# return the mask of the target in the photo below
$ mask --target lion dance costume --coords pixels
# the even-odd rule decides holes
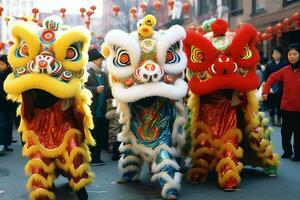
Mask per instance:
[[[129,34],[119,30],[113,30],[108,33],[105,38],[105,42],[102,48],[102,53],[106,57],[112,89],[112,93],[118,104],[117,108],[120,113],[120,121],[123,125],[122,131],[118,136],[119,141],[123,141],[119,150],[124,153],[119,162],[119,168],[123,175],[123,181],[130,181],[138,179],[142,165],[144,161],[151,164],[152,181],[158,180],[162,188],[162,196],[166,199],[176,199],[180,187],[181,175],[179,172],[179,166],[175,159],[180,153],[181,148],[184,144],[186,135],[182,132],[185,121],[185,114],[183,104],[178,101],[186,95],[188,89],[187,84],[183,79],[187,60],[183,50],[183,46],[182,41],[185,37],[185,32],[183,28],[179,26],[174,26],[165,31],[157,32],[153,30],[156,20],[152,15],[147,15],[138,23],[138,31]]]
[[[256,65],[259,59],[259,55],[255,45],[256,31],[254,27],[248,24],[240,25],[236,31],[227,29],[227,22],[221,19],[207,21],[203,25],[203,29],[209,32],[203,34],[199,33],[192,30],[188,30],[186,39],[184,41],[184,47],[188,60],[188,74],[190,94],[188,105],[191,115],[187,128],[187,132],[191,139],[191,145],[190,154],[192,166],[187,175],[188,181],[195,183],[204,182],[209,171],[215,169],[218,175],[218,181],[221,187],[227,190],[232,190],[236,188],[240,182],[240,173],[244,164],[248,164],[263,167],[269,176],[275,176],[278,163],[278,155],[272,152],[272,147],[269,140],[269,135],[271,131],[266,125],[266,120],[258,111],[258,102],[255,96],[255,91],[259,84],[258,78],[256,74]]]
[[[62,26],[62,20],[54,18],[45,19],[41,28],[32,23],[17,20],[12,28],[12,34],[15,40],[15,44],[11,48],[8,55],[8,59],[14,71],[7,77],[4,86],[9,98],[20,101],[18,112],[21,117],[19,130],[22,134],[22,138],[25,143],[23,150],[23,155],[29,157],[25,170],[26,174],[30,176],[26,187],[31,190],[30,199],[43,199],[51,200],[56,198],[52,190],[54,180],[60,173],[68,177],[71,186],[83,200],[88,198],[84,186],[92,181],[94,175],[91,173],[89,163],[90,157],[87,145],[91,145],[95,143],[89,131],[93,124],[89,108],[91,93],[82,86],[87,77],[83,71],[88,59],[87,52],[90,40],[90,32],[83,27],[75,27],[71,28]]]

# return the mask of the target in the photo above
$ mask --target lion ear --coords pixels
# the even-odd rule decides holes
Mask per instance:
[[[12,67],[22,66],[31,60],[33,60],[38,53],[39,51],[40,46],[39,37],[37,33],[37,31],[38,27],[34,24],[27,22],[21,21],[17,21],[12,25],[11,32],[14,39],[14,43],[12,47],[10,49],[8,55],[8,60]],[[28,49],[28,56],[24,57],[19,57],[17,53],[16,52],[19,48],[21,44],[25,44],[24,43],[27,45]]]
[[[234,58],[236,63],[240,66],[256,66],[256,64],[259,60],[259,55],[258,51],[255,46],[255,41],[257,33],[256,29],[251,25],[249,24],[245,24],[237,31],[236,35],[233,39],[231,44],[229,48],[229,52],[232,58]]]
[[[187,67],[191,70],[194,71],[201,71],[206,70],[207,66],[209,66],[214,60],[216,56],[215,48],[214,47],[209,40],[205,38],[202,34],[198,33],[197,33],[193,30],[188,30],[187,33],[186,37],[183,43],[184,43],[184,50],[186,54],[188,61]]]
[[[80,26],[76,26],[78,27],[74,27],[70,28],[61,34],[61,35],[55,42],[53,46],[53,51],[54,49],[56,59],[60,60],[65,68],[66,68],[72,71],[77,71],[83,69],[83,68],[86,64],[88,60],[88,50],[90,43],[90,33],[87,28]],[[69,47],[75,44],[78,48],[78,52],[79,50],[80,55],[76,61],[71,61],[66,59],[66,53]]]

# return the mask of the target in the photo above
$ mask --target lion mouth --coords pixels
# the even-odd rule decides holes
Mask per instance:
[[[23,116],[27,119],[28,123],[34,117],[36,108],[37,109],[40,110],[45,110],[52,107],[53,106],[60,100],[59,98],[43,90],[37,89],[30,89],[32,90],[28,90],[22,93],[22,98],[23,102],[22,107],[22,112]]]

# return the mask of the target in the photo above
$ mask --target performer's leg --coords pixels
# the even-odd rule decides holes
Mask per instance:
[[[238,159],[242,157],[243,152],[239,144],[241,142],[242,136],[240,130],[236,129],[237,130],[230,130],[225,134],[221,140],[221,143],[219,152],[217,154],[218,159],[219,157],[219,162],[216,167],[216,170],[218,174],[218,181],[221,187],[225,189],[226,190],[232,190],[236,188],[240,182],[241,178],[240,177],[240,171],[242,170],[243,166],[241,162],[240,163]]]
[[[121,171],[123,179],[123,181],[130,181],[137,180],[139,177],[143,161],[139,156],[134,154],[130,149],[126,149],[126,150],[122,156],[119,160],[119,170]],[[125,145],[129,145],[131,144],[127,144]],[[121,180],[120,183],[122,182]]]
[[[292,156],[293,154],[291,142],[291,139],[293,131],[293,123],[291,123],[294,119],[289,115],[291,115],[290,112],[283,111],[283,119],[281,131],[282,141],[282,147],[284,152],[283,157],[284,158],[288,158]]]
[[[51,191],[55,177],[55,166],[54,162],[50,159],[45,157],[39,153],[37,152],[38,153],[31,154],[29,160],[25,166],[25,170],[26,174],[30,176],[30,177],[27,183],[27,188],[31,190],[29,197],[30,200],[54,200],[55,196],[53,192]]]
[[[157,150],[156,158],[153,162],[152,167],[152,173],[154,174],[150,180],[154,181],[158,180],[162,188],[162,190],[161,194],[163,198],[168,199],[177,199],[178,191],[180,190],[181,186],[180,184],[181,180],[181,174],[178,172],[180,167],[179,166],[176,161],[173,157],[168,151],[164,149],[159,149],[161,150]]]
[[[215,159],[215,151],[210,141],[211,141],[211,137],[208,133],[203,130],[199,130],[193,135],[192,142],[192,149],[190,150],[190,154],[192,166],[189,170],[187,174],[187,179],[189,182],[194,184],[204,182],[210,169],[210,166]]]
[[[268,176],[272,177],[276,176],[277,167],[279,163],[278,156],[277,154],[273,153],[272,145],[271,145],[269,140],[264,138],[263,136],[264,128],[260,127],[250,130],[250,132],[247,137],[249,137],[247,139],[249,142],[251,149],[255,152],[256,152],[257,157],[262,161],[261,163],[261,167],[265,168],[265,172]]]
[[[94,175],[91,171],[89,164],[89,162],[91,159],[88,150],[87,146],[83,144],[78,140],[74,136],[69,139],[68,143],[67,152],[67,157],[64,153],[64,158],[65,162],[64,167],[60,167],[68,173],[69,175],[70,182],[70,186],[76,191],[77,195],[80,199],[80,200],[84,200],[87,199],[87,194],[84,187],[92,182]]]

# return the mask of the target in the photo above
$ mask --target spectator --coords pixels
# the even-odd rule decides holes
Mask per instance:
[[[109,99],[107,105],[107,112],[105,116],[109,121],[109,127],[108,131],[109,135],[109,152],[111,152],[113,153],[112,160],[119,160],[120,155],[119,150],[120,142],[117,141],[117,137],[118,133],[120,133],[122,129],[122,125],[119,122],[119,118],[120,116],[118,112],[117,114],[116,107],[113,106],[113,100],[111,99]]]
[[[282,146],[285,153],[280,157],[285,158],[290,158],[293,154],[291,143],[291,138],[294,132],[294,147],[293,145],[294,152],[293,161],[300,161],[300,105],[299,101],[300,97],[300,64],[299,60],[300,48],[300,44],[291,44],[288,48],[287,55],[289,64],[283,68],[271,74],[268,79],[265,85],[263,92],[263,99],[266,100],[272,86],[276,83],[283,81],[283,95],[281,103],[282,117],[282,126],[281,130],[282,140]]]
[[[3,88],[3,84],[6,78],[12,71],[7,60],[7,55],[0,55],[0,108],[0,155],[4,155],[8,150],[8,152],[13,151],[13,150],[11,146],[12,138],[13,127],[16,110],[16,104],[6,99],[7,94],[5,92]]]
[[[282,126],[281,125],[281,113],[280,106],[283,90],[282,82],[275,84],[271,87],[271,92],[268,96],[268,102],[270,110],[270,114],[272,125]],[[264,81],[266,81],[271,74],[279,70],[285,66],[286,66],[286,62],[284,60],[282,56],[282,49],[280,47],[276,47],[271,50],[272,55],[272,59],[271,60],[267,62],[266,67],[264,74]]]
[[[104,140],[107,131],[105,114],[106,110],[106,103],[108,96],[110,90],[109,89],[108,80],[106,74],[101,70],[102,66],[102,62],[104,58],[101,54],[97,49],[92,49],[88,51],[89,57],[89,61],[87,65],[88,69],[89,77],[86,86],[92,93],[93,95],[91,107],[92,115],[93,113],[94,129],[92,130],[92,134],[96,142],[96,146],[90,148],[92,160],[90,165],[102,165],[105,163],[101,159],[101,149],[103,148]]]

